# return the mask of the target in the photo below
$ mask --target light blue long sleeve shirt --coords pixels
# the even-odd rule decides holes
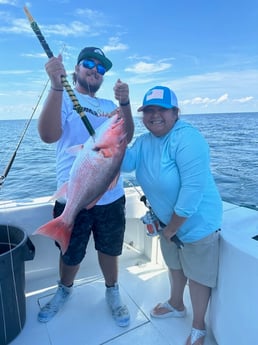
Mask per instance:
[[[160,137],[156,137],[151,133],[146,133],[137,138],[132,146],[127,149],[122,166],[122,171],[127,172],[135,171],[136,178],[157,217],[165,224],[168,224],[174,211],[177,215],[188,218],[178,230],[177,235],[183,243],[194,242],[205,237],[220,228],[222,220],[222,202],[217,188],[210,170],[210,162],[209,147],[206,141],[200,132],[191,125],[179,119],[170,131],[164,136]]]

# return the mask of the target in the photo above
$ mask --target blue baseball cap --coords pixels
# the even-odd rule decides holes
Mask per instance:
[[[165,108],[170,109],[174,107],[178,107],[178,103],[177,98],[175,94],[172,90],[167,87],[161,86],[156,86],[148,90],[143,99],[143,103],[141,107],[137,110],[138,112],[143,111],[145,107],[153,105],[155,106],[159,106]]]

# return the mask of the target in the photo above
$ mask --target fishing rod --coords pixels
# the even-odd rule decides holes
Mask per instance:
[[[140,197],[140,201],[144,203],[144,204],[148,209],[148,210],[144,216],[140,218],[145,225],[146,225],[147,233],[148,236],[156,236],[160,233],[161,233],[163,229],[165,226],[157,217],[153,211],[145,195],[141,194],[142,193],[138,190],[133,182],[127,179],[127,183],[133,187],[139,195]],[[182,249],[184,246],[183,242],[178,238],[176,234],[170,238],[170,242],[171,241],[175,243],[178,249]]]
[[[50,79],[48,79],[41,93],[29,119],[23,131],[21,136],[8,164],[7,165],[2,175],[0,175],[0,188],[1,188],[11,168],[15,158],[18,150],[21,144],[33,117],[35,113],[42,98],[48,84],[49,80]]]
[[[84,109],[80,104],[71,87],[65,76],[61,76],[61,81],[69,96],[73,104],[76,111],[80,116],[90,135],[94,137],[95,133],[95,132],[84,111]],[[44,50],[48,57],[48,58],[52,58],[54,56],[39,27],[30,13],[26,6],[24,6],[24,10],[27,17],[30,23],[32,29],[36,35]]]

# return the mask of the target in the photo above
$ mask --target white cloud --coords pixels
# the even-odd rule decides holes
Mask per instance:
[[[46,54],[44,53],[32,53],[34,54],[26,53],[28,54],[23,53],[22,55],[21,53],[21,56],[31,58],[42,58],[46,59]]]
[[[74,21],[68,24],[61,24],[42,26],[42,28],[43,32],[47,34],[54,34],[60,36],[81,36],[85,34],[90,34],[91,30],[90,26],[81,22],[78,21]]]
[[[21,34],[28,33],[32,32],[32,31],[28,22],[28,20],[24,19],[18,19],[18,17],[15,21],[11,20],[11,21],[6,18],[5,17],[5,21],[9,21],[9,22],[7,26],[0,26],[0,32],[3,33]],[[1,20],[3,18],[2,14],[1,16]]]
[[[116,51],[121,51],[129,49],[127,45],[122,43],[119,41],[119,37],[111,37],[109,40],[108,44],[103,47],[103,51],[105,52]]]
[[[183,105],[190,105],[188,104],[195,105],[204,105],[215,104],[219,104],[225,102],[229,100],[228,94],[224,94],[217,98],[201,97],[200,96],[192,98],[193,99],[187,99],[180,102]]]
[[[87,8],[81,9],[83,8],[79,8],[75,10],[75,14],[85,18],[86,16],[88,20],[89,19],[94,19],[94,20],[98,19],[103,18],[103,13],[102,13],[98,11]]]
[[[207,104],[216,103],[217,100],[216,99],[212,99],[208,97],[195,97],[191,99],[187,99],[180,102],[183,105],[190,105],[188,104],[195,105],[201,105],[199,104],[203,105]]]
[[[246,96],[248,97],[244,97],[237,99],[233,99],[233,102],[246,103],[254,99],[254,97],[252,96]]]
[[[125,71],[130,72],[132,72],[137,74],[152,73],[168,70],[171,66],[171,65],[172,64],[163,62],[147,63],[142,61],[140,62],[135,64],[134,66],[126,68]]]
[[[225,94],[221,96],[217,99],[216,103],[220,104],[221,103],[228,101],[228,97],[229,99],[228,94]]]
[[[17,5],[17,1],[15,0],[0,0],[0,5],[3,4],[11,5],[16,6]]]
[[[75,36],[76,37],[86,35],[84,34],[94,36],[99,34],[94,31],[92,31],[92,27],[88,25],[78,21],[74,21],[68,24],[42,25],[41,24],[40,29],[44,35],[44,36],[53,35],[68,37],[69,36],[71,37]],[[16,19],[12,21],[11,25],[3,26],[0,27],[0,32],[4,33],[8,33],[19,34],[29,33],[33,34],[32,30],[28,22],[28,20],[24,19]]]
[[[16,75],[27,74],[31,74],[32,72],[32,70],[0,70],[0,75],[11,75],[9,74]]]

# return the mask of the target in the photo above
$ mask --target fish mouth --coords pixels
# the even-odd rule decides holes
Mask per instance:
[[[123,116],[122,118],[119,114],[116,119],[114,121],[112,125],[112,129],[116,128],[116,127],[124,125],[124,121]]]

